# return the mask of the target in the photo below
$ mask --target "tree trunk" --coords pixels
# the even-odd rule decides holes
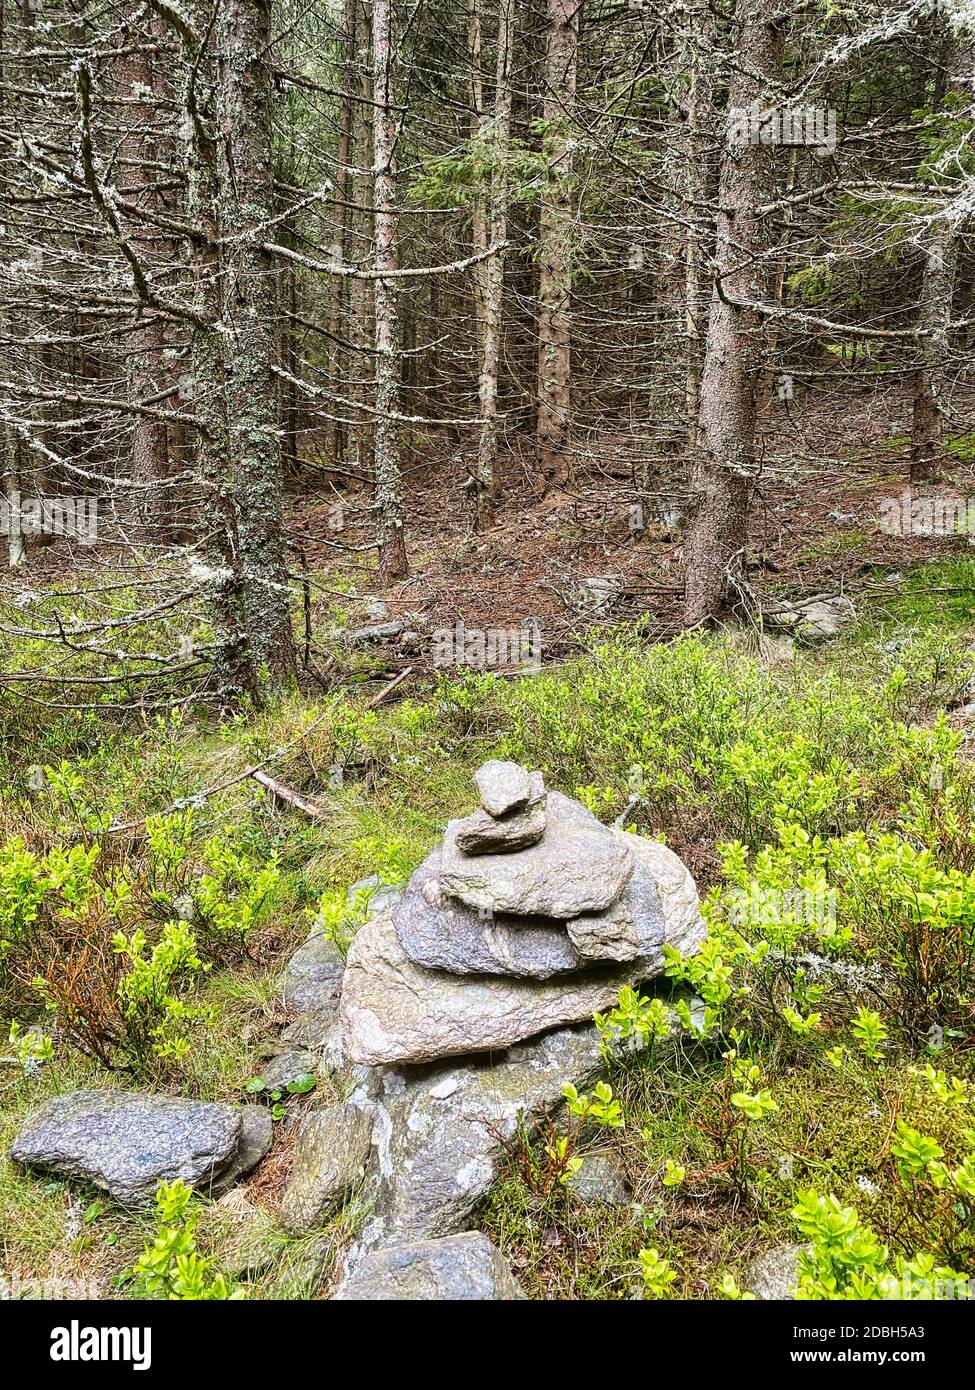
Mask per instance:
[[[373,230],[373,94],[370,43],[371,23],[367,5],[363,5],[363,12],[357,20],[355,65],[358,73],[358,100],[353,102],[351,143],[353,154],[352,207],[346,230],[346,238],[353,249],[353,258],[360,263],[371,253]],[[353,403],[349,411],[351,422],[347,429],[356,472],[365,479],[373,470],[373,424],[366,406],[373,373],[372,349],[375,338],[374,320],[375,302],[372,281],[353,278],[348,287],[349,339],[356,347],[348,393]]]
[[[543,115],[547,178],[541,201],[538,245],[539,293],[537,388],[538,401],[537,442],[539,468],[547,485],[557,487],[572,483],[574,471],[568,445],[571,398],[570,356],[571,338],[571,283],[574,257],[572,121],[574,117],[580,0],[547,0],[547,22],[544,79]]]
[[[377,412],[374,433],[375,465],[375,505],[379,551],[379,576],[382,586],[408,575],[403,522],[403,502],[397,414],[399,394],[399,325],[396,280],[381,278],[375,281],[375,407]],[[374,224],[376,268],[381,274],[397,270],[399,213],[397,208],[396,141],[392,0],[373,0],[374,172]]]
[[[358,0],[345,0],[342,41],[342,76],[339,103],[335,185],[332,226],[331,261],[336,267],[345,264],[350,180],[349,173],[352,146],[354,67],[357,52]],[[345,282],[343,276],[333,275],[329,287],[329,377],[333,392],[344,394],[344,356],[341,346]],[[337,407],[327,425],[327,455],[336,468],[344,455],[345,433],[340,417],[343,412]]]
[[[0,426],[0,480],[3,484],[2,495],[6,501],[7,539],[7,562],[10,569],[19,568],[26,564],[27,556],[25,540],[20,528],[19,497],[21,482],[20,461],[22,446],[13,422],[4,420]],[[12,51],[11,26],[9,22],[10,0],[0,0],[0,119],[9,115],[13,100],[7,85],[5,56]],[[18,336],[13,315],[6,310],[0,322],[0,331],[13,342]],[[13,228],[8,224],[12,210],[4,197],[5,216],[9,219],[5,234],[12,239]],[[0,181],[6,184],[6,167],[0,163]]]
[[[769,181],[770,147],[750,142],[732,118],[721,159],[716,236],[715,282],[710,305],[696,446],[691,475],[691,516],[685,542],[684,624],[694,626],[715,616],[743,568],[750,493],[756,471],[755,449],[758,381],[761,367],[760,316],[729,301],[764,299],[767,277],[762,258],[765,233],[757,211]],[[729,115],[747,110],[756,101],[764,107],[767,90],[780,71],[783,41],[774,0],[760,0],[741,22],[738,50],[729,90]]]
[[[482,40],[480,14],[480,0],[468,0],[467,29],[468,60],[470,67],[470,98],[469,137],[472,144],[486,135],[482,72]],[[471,210],[471,238],[473,254],[480,255],[487,249],[487,212],[483,185],[479,182],[474,189]],[[483,349],[483,323],[486,265],[482,262],[472,267],[472,281],[474,296],[479,362]]]
[[[212,35],[203,54],[187,39],[187,58],[183,101],[187,136],[188,216],[203,235],[192,247],[195,322],[191,338],[192,409],[200,425],[196,438],[195,460],[197,480],[203,495],[203,526],[207,563],[201,575],[214,625],[214,663],[220,699],[233,704],[245,696],[259,702],[260,687],[249,640],[224,395],[224,346],[217,326],[222,318],[221,270],[218,243],[217,153],[213,132],[212,86],[196,73],[209,74],[213,59]],[[206,15],[201,2],[192,13],[199,32],[206,32]]]
[[[196,454],[197,479],[203,493],[207,564],[200,576],[207,589],[215,630],[215,666],[221,698],[233,703],[245,695],[260,704],[267,684],[292,675],[295,665],[281,510],[281,460],[273,374],[275,290],[273,268],[244,230],[265,226],[271,213],[270,78],[263,61],[270,37],[269,0],[226,0],[212,29],[203,0],[192,11],[197,34],[206,35],[204,52],[184,33],[187,60],[183,98],[187,145],[188,213],[203,237],[193,242],[194,325],[191,342],[193,412],[199,423]]]
[[[243,571],[248,632],[254,662],[276,681],[293,676],[296,664],[290,609],[290,592],[282,514],[281,444],[273,367],[276,360],[274,268],[267,253],[260,249],[257,233],[270,222],[274,210],[272,150],[272,86],[267,54],[271,38],[271,0],[223,0],[216,21],[218,80],[217,105],[219,203],[222,227],[233,234],[224,239],[222,336],[227,348],[224,395]]]
[[[912,445],[910,480],[912,484],[930,480],[933,476],[942,450],[942,429],[945,386],[950,349],[949,334],[958,258],[958,230],[947,217],[941,216],[931,223],[924,238],[924,263],[917,324],[926,334],[920,339],[920,362],[914,378]],[[971,43],[947,28],[944,45],[945,87],[952,92],[963,94],[965,80],[972,67]]]
[[[714,175],[712,148],[713,130],[709,128],[709,116],[713,116],[713,79],[708,69],[704,50],[707,42],[714,43],[716,30],[713,12],[707,5],[690,13],[691,30],[688,45],[688,83],[684,99],[686,172],[686,213],[687,223],[684,252],[684,299],[686,443],[691,455],[695,449],[700,408],[702,326],[707,316],[706,282],[702,274],[705,258],[700,229],[708,194],[708,174]]]
[[[131,29],[122,36],[126,51],[120,62],[120,88],[135,114],[126,118],[130,126],[120,146],[122,176],[130,200],[141,207],[152,207],[157,198],[153,190],[156,175],[148,161],[153,145],[152,123],[157,81],[147,48],[150,34],[158,31],[158,23],[150,23],[147,35]],[[168,430],[165,422],[136,416],[133,424],[131,450],[132,481],[138,485],[134,509],[141,541],[163,544],[168,538],[164,528],[172,512],[172,498],[166,495],[165,481],[168,473]],[[142,309],[128,340],[127,372],[129,396],[136,404],[153,400],[163,388],[167,376],[164,368],[165,334],[162,320],[154,311]],[[132,249],[149,276],[159,256],[159,243],[136,223],[131,238]]]
[[[482,532],[492,524],[496,499],[496,469],[498,442],[497,406],[504,278],[504,252],[498,252],[484,264],[479,320],[480,338],[479,402],[480,410],[480,427],[475,485],[475,527]],[[493,124],[491,132],[492,155],[488,213],[491,245],[503,244],[507,236],[507,166],[512,104],[511,77],[515,15],[514,0],[499,0],[496,79]]]
[[[950,323],[957,258],[957,243],[954,229],[941,220],[930,229],[926,244],[918,323],[927,332],[920,342],[921,364],[915,374],[913,403],[911,483],[931,480],[941,453],[942,412],[948,349],[948,328]]]

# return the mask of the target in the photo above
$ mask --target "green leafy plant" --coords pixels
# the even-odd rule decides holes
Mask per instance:
[[[350,897],[344,889],[329,890],[322,894],[315,909],[307,914],[314,933],[320,933],[337,947],[344,955],[358,930],[370,917],[370,901],[376,889],[370,887],[357,889]]]
[[[671,1034],[672,1028],[669,1012],[663,999],[643,996],[629,986],[624,986],[620,992],[616,1005],[605,1014],[596,1013],[593,1019],[600,1033],[602,1054],[608,1058],[616,1057],[622,1044],[629,1050],[645,1050],[657,1041],[665,1039]]]
[[[882,1047],[889,1034],[879,1014],[865,1007],[860,1007],[852,1023],[852,1032],[860,1050],[867,1059],[873,1062],[880,1062],[882,1058]]]
[[[592,1096],[580,1095],[575,1086],[569,1083],[563,1086],[562,1094],[565,1099],[569,1113],[577,1119],[580,1125],[588,1120],[606,1128],[618,1128],[624,1126],[619,1100],[614,1100],[612,1088],[605,1082],[598,1082],[594,1088]]]
[[[53,1070],[54,1047],[52,1038],[36,1029],[24,1030],[16,1020],[11,1023],[8,1036],[8,1043],[13,1059],[20,1066],[23,1077],[30,1078],[36,1076],[45,1065]]]
[[[278,853],[272,852],[266,863],[260,864],[252,857],[218,834],[206,842],[202,853],[209,870],[202,875],[194,890],[193,899],[196,916],[204,933],[221,944],[235,948],[244,945],[262,917],[280,880]]]
[[[640,1249],[639,1262],[643,1297],[651,1299],[664,1299],[670,1297],[670,1287],[678,1277],[672,1269],[667,1259],[662,1258],[657,1248]]]
[[[824,1196],[811,1190],[801,1192],[792,1216],[806,1244],[799,1255],[796,1298],[805,1301],[867,1300],[891,1297],[918,1299],[955,1296],[968,1276],[938,1263],[927,1251],[910,1259],[900,1257],[891,1262],[889,1250],[851,1207],[843,1207],[833,1194]]]
[[[175,1062],[185,1056],[190,1046],[189,1034],[196,1025],[213,1019],[212,1009],[189,1003],[175,994],[174,987],[180,978],[200,974],[210,968],[198,956],[196,939],[186,923],[181,921],[166,924],[156,944],[150,948],[145,934],[140,928],[129,938],[119,932],[113,939],[114,950],[128,962],[128,969],[120,981],[119,990],[125,1027],[124,1046],[135,1064],[144,1069],[152,1055]]]
[[[213,1261],[202,1256],[197,1249],[196,1230],[198,1219],[192,1191],[181,1179],[159,1183],[156,1196],[157,1230],[151,1242],[146,1245],[132,1272],[134,1294],[142,1297],[171,1300],[219,1301],[244,1298],[243,1290],[232,1288],[223,1273],[216,1269]]]
[[[761,1085],[762,1075],[757,1064],[739,1055],[737,1049],[731,1049],[722,1054],[725,1065],[724,1073],[710,1106],[709,1121],[701,1126],[716,1145],[720,1161],[715,1171],[726,1171],[740,1195],[749,1196],[752,1177],[751,1149],[753,1127],[779,1108],[769,1088]]]

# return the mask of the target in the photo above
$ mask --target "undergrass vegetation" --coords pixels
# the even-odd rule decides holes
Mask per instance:
[[[703,951],[686,961],[674,952],[655,992],[629,992],[600,1021],[607,1059],[603,1090],[573,1097],[546,1131],[524,1128],[478,1216],[531,1295],[575,1298],[744,1297],[752,1255],[783,1241],[806,1249],[795,1278],[802,1297],[879,1296],[892,1279],[929,1283],[975,1272],[975,1066],[972,1061],[975,948],[975,800],[964,710],[974,672],[968,637],[974,563],[963,557],[913,572],[895,597],[840,643],[773,664],[743,654],[740,642],[700,634],[654,648],[609,633],[575,663],[514,682],[479,674],[438,683],[395,706],[370,711],[357,696],[287,697],[270,709],[219,719],[189,708],[105,719],[88,710],[50,709],[0,693],[0,1144],[5,1152],[23,1114],[50,1094],[82,1085],[147,1086],[210,1099],[245,1100],[269,1041],[289,1018],[277,980],[284,960],[316,922],[344,950],[366,913],[368,895],[348,893],[360,878],[401,883],[435,844],[447,818],[470,808],[472,770],[491,755],[542,768],[548,785],[580,797],[605,822],[624,814],[634,832],[667,840],[698,879],[710,933]],[[178,1296],[314,1297],[362,1212],[349,1210],[310,1241],[289,1240],[275,1222],[296,1119],[311,1101],[299,1091],[278,1103],[275,1149],[243,1191],[258,1213],[264,1253],[225,1273],[213,1227],[180,1192],[162,1194],[159,1221],[0,1161],[3,1267],[26,1276],[100,1279],[113,1297],[153,1285]],[[609,1156],[625,1177],[630,1198],[609,1207],[578,1196],[573,1178],[591,1155]],[[276,802],[245,773],[260,762],[326,812],[313,821]],[[188,1275],[175,1275],[169,1256],[189,1229],[194,1243]]]

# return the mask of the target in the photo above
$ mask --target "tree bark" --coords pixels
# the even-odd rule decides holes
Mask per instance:
[[[195,43],[187,40],[183,95],[184,125],[187,135],[188,215],[202,236],[193,243],[191,261],[195,319],[191,339],[192,408],[199,425],[195,453],[197,480],[203,495],[203,530],[207,562],[200,577],[205,588],[214,627],[214,664],[220,700],[233,704],[245,697],[260,702],[260,686],[249,638],[224,393],[225,379],[224,347],[218,327],[222,319],[222,280],[219,250],[218,179],[213,98],[213,37],[209,36],[201,53]],[[201,2],[192,13],[199,32],[206,33],[206,13]]]
[[[747,534],[749,498],[756,472],[755,452],[758,385],[762,359],[759,315],[734,305],[734,299],[763,300],[767,277],[762,256],[765,245],[764,227],[757,211],[769,181],[770,147],[748,141],[731,120],[721,160],[715,254],[715,282],[710,305],[696,444],[691,473],[691,515],[685,539],[685,625],[695,626],[716,616],[742,570]],[[739,13],[740,32],[729,94],[730,114],[748,109],[755,100],[764,107],[767,90],[781,68],[783,41],[775,0],[759,0],[743,18]]]
[[[332,263],[338,266],[345,264],[350,180],[349,173],[352,147],[354,72],[358,41],[358,0],[345,0],[342,37],[341,94],[339,99],[335,186],[333,206],[331,256]],[[329,353],[329,376],[334,391],[344,379],[344,356],[341,345],[345,283],[343,277],[336,275],[331,278],[328,303]],[[334,467],[342,460],[345,447],[345,431],[339,417],[327,422],[327,454]],[[342,412],[335,410],[336,418]]]
[[[281,514],[281,455],[273,374],[275,289],[273,269],[260,249],[261,231],[272,213],[270,75],[264,61],[270,37],[270,0],[225,0],[211,29],[209,7],[201,2],[191,12],[197,35],[205,35],[203,46],[179,28],[186,52],[183,98],[188,180],[188,213],[200,234],[193,244],[194,323],[191,340],[193,411],[198,424],[196,470],[202,493],[207,563],[200,577],[207,589],[215,628],[215,668],[222,698],[232,703],[244,696],[261,703],[267,687],[293,675],[296,665],[290,618],[290,599]]]
[[[21,483],[21,466],[22,444],[12,422],[4,420],[0,429],[0,445],[2,449],[0,464],[3,492],[7,505],[7,562],[10,569],[22,568],[27,562],[26,542],[20,528],[18,500]],[[11,0],[0,0],[0,119],[10,116],[13,99],[7,85],[4,57],[12,48],[10,16]],[[5,310],[0,325],[0,329],[13,341],[17,338],[16,325],[12,314]],[[6,185],[6,165],[0,163],[0,180]],[[4,198],[5,215],[9,217],[13,209],[7,209]],[[8,225],[7,236],[11,237],[13,228]]]
[[[926,243],[918,322],[927,332],[920,345],[921,364],[915,374],[914,385],[910,481],[914,483],[930,480],[934,474],[942,449],[942,414],[949,343],[948,336],[957,260],[957,239],[953,228],[942,220],[931,227]]]
[[[914,378],[914,388],[910,480],[912,484],[931,480],[942,451],[942,427],[947,370],[950,354],[949,332],[957,271],[959,234],[955,225],[944,215],[931,222],[924,239],[924,260],[917,326],[926,332],[920,340],[920,362]],[[944,82],[938,85],[954,93],[964,93],[964,83],[973,66],[972,42],[946,27],[944,43]]]
[[[224,396],[244,580],[247,623],[253,659],[275,682],[295,675],[296,663],[290,608],[290,591],[282,514],[282,459],[274,373],[276,300],[274,266],[260,245],[263,230],[273,217],[272,88],[268,53],[271,37],[271,0],[222,0],[216,20],[217,72],[218,183],[222,227],[233,234],[224,238],[222,336],[227,345]]]
[[[150,23],[146,35],[133,28],[124,34],[125,53],[120,62],[120,86],[134,114],[126,118],[131,124],[119,147],[123,175],[129,200],[142,207],[152,207],[157,198],[153,190],[156,175],[146,159],[152,148],[152,115],[158,95],[157,81],[147,48],[149,36],[159,25]],[[165,482],[168,472],[168,431],[166,422],[135,416],[132,431],[131,456],[132,481],[139,486],[134,498],[140,540],[150,543],[166,543],[164,527],[172,512],[171,499],[166,496]],[[167,375],[164,367],[165,333],[161,316],[143,309],[128,340],[127,374],[130,398],[137,403],[153,400],[163,388]],[[158,258],[159,245],[136,224],[131,236],[132,248],[149,277]]]
[[[479,391],[480,426],[475,484],[475,528],[482,532],[492,524],[496,502],[496,469],[498,446],[498,424],[497,413],[504,279],[504,252],[498,252],[484,263],[479,318],[480,342]],[[493,122],[489,133],[492,149],[490,185],[488,205],[489,237],[485,231],[482,249],[503,244],[507,237],[507,163],[510,134],[512,100],[511,79],[515,13],[514,0],[499,0],[496,77]]]
[[[379,579],[384,586],[408,575],[403,520],[403,501],[397,414],[399,395],[399,322],[396,280],[380,278],[375,281],[375,407],[377,412],[374,433],[375,465],[375,506],[379,552]],[[374,223],[376,267],[380,274],[397,270],[399,215],[397,205],[395,93],[392,0],[373,0],[374,172]]]
[[[538,258],[539,270],[539,300],[537,384],[537,444],[539,469],[548,486],[559,487],[572,483],[574,473],[569,446],[571,395],[571,286],[574,257],[572,124],[575,107],[580,0],[547,0],[547,24],[544,75],[543,115],[547,176],[540,209]]]

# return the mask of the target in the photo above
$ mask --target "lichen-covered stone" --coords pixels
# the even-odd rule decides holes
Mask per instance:
[[[540,918],[526,919],[508,916],[481,914],[443,893],[440,877],[441,850],[435,850],[417,870],[391,916],[404,953],[417,965],[458,974],[497,974],[515,977],[546,979],[565,971],[584,968],[587,963],[572,944],[563,924]]]
[[[695,882],[683,862],[666,845],[627,832],[612,831],[625,843],[635,859],[634,872],[619,898],[601,913],[580,915],[567,923],[568,936],[583,958],[624,961],[646,960],[650,963],[649,975],[662,968],[664,943],[689,955],[698,949],[706,933]]]
[[[289,1084],[300,1081],[317,1072],[319,1064],[318,1056],[313,1052],[305,1050],[289,1050],[274,1057],[266,1063],[261,1073],[267,1092],[284,1091]]]
[[[525,1295],[499,1251],[482,1232],[471,1232],[442,1239],[419,1241],[371,1253],[336,1292],[334,1298],[341,1301],[494,1301],[524,1299]]]
[[[237,1154],[243,1119],[238,1107],[146,1093],[105,1090],[81,1090],[54,1097],[29,1115],[11,1149],[12,1160],[28,1166],[48,1169],[94,1184],[124,1204],[151,1204],[159,1181],[180,1179],[192,1186],[205,1187],[212,1176]]]
[[[580,1201],[608,1206],[624,1206],[629,1204],[631,1195],[623,1174],[617,1165],[608,1155],[595,1154],[584,1156],[578,1169],[567,1177],[566,1186]]]
[[[319,931],[313,933],[291,957],[282,978],[282,990],[286,1003],[301,1011],[323,1007],[336,998],[340,989],[345,962],[340,951],[331,939]]]
[[[798,1282],[798,1261],[803,1248],[796,1244],[781,1244],[770,1248],[753,1257],[748,1266],[744,1281],[744,1288],[760,1301],[788,1301],[794,1299],[794,1290]]]
[[[441,874],[444,890],[473,908],[529,916],[543,916],[562,919],[605,909],[618,897],[633,872],[634,860],[622,837],[612,832],[571,799],[549,792],[547,797],[545,833],[539,842],[516,852],[466,855],[456,842],[461,821],[450,821],[444,841]]]
[[[528,800],[544,791],[540,773],[535,775],[535,783],[533,787],[532,774],[516,763],[507,760],[491,759],[484,763],[473,776],[482,808],[493,817],[502,817],[525,806]]]
[[[353,1104],[341,1104],[307,1115],[303,1121],[290,1175],[282,1201],[282,1221],[288,1231],[297,1234],[313,1229],[340,1203],[347,1192],[363,1175],[371,1144],[372,1120],[365,1110]]]
[[[428,1061],[453,1055],[502,1049],[555,1027],[584,1020],[614,1004],[623,985],[635,983],[645,973],[638,964],[594,966],[591,970],[547,980],[523,980],[500,976],[457,976],[416,966],[405,954],[391,916],[384,913],[361,928],[350,948],[339,1013],[346,1053],[351,1061],[373,1065]]]
[[[457,848],[466,854],[509,853],[535,845],[542,837],[546,828],[546,815],[544,803],[538,802],[498,820],[481,809],[456,823],[455,840]]]
[[[241,1134],[236,1154],[212,1181],[209,1189],[213,1195],[225,1192],[249,1174],[269,1153],[273,1140],[273,1123],[269,1109],[264,1105],[249,1104],[241,1107]]]
[[[538,1039],[487,1058],[411,1069],[360,1069],[359,1088],[351,1095],[354,1102],[370,1108],[374,1119],[373,1208],[351,1262],[375,1246],[409,1239],[450,1234],[464,1229],[473,1210],[494,1179],[501,1143],[514,1135],[520,1115],[549,1111],[562,1104],[562,1087],[569,1081],[583,1089],[603,1068],[596,1028],[590,1024],[550,1032]]]

